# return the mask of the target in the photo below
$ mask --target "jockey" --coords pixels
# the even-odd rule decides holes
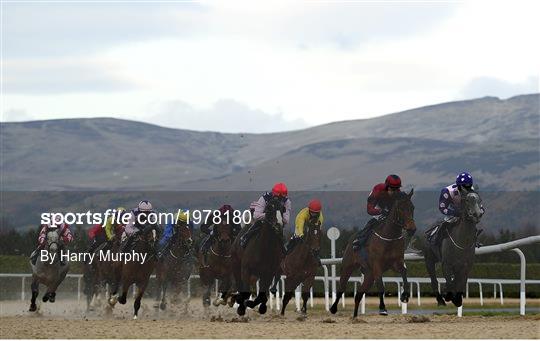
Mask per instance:
[[[241,238],[240,243],[244,249],[249,240],[260,228],[260,222],[266,218],[265,211],[267,204],[271,201],[277,200],[282,203],[283,207],[282,212],[282,221],[283,225],[287,224],[289,221],[291,209],[291,202],[288,196],[288,190],[285,184],[281,182],[274,185],[271,192],[267,192],[261,196],[255,204],[253,215],[254,222]]]
[[[393,203],[394,194],[399,193],[402,185],[400,176],[393,174],[387,176],[384,183],[380,183],[374,186],[367,199],[367,213],[374,217],[368,221],[364,228],[358,233],[352,244],[354,250],[358,250],[364,246],[372,232],[374,227],[386,219]]]
[[[116,210],[115,214],[107,218],[104,224],[96,224],[91,227],[88,232],[89,238],[92,242],[88,250],[89,253],[92,253],[105,242],[110,242],[117,239],[117,235],[121,235],[125,226],[121,222],[122,218],[125,213],[125,208],[119,206]]]
[[[147,200],[141,200],[136,208],[132,209],[130,213],[130,218],[128,223],[125,227],[124,231],[122,234],[122,244],[120,248],[120,252],[124,252],[131,247],[132,242],[135,235],[142,230],[145,226],[141,225],[139,221],[145,221],[151,213],[155,213],[153,209],[152,204]]]
[[[303,208],[296,216],[295,225],[295,232],[289,241],[287,245],[286,250],[287,254],[291,252],[294,247],[303,239],[304,233],[304,225],[313,226],[319,228],[322,226],[324,219],[322,212],[322,205],[320,201],[316,199],[314,199],[309,202],[308,207]],[[315,255],[320,263],[320,259],[319,254]]]
[[[201,225],[200,230],[205,234],[207,234],[201,245],[200,250],[201,260],[200,258],[201,267],[207,267],[206,256],[209,249],[216,236],[217,232],[215,230],[216,225],[211,218],[208,222],[208,217],[205,222]],[[231,230],[231,240],[234,240],[235,237],[239,232],[241,228],[240,224],[235,223],[232,221],[234,212],[234,210],[231,205],[225,204],[219,208],[220,225],[226,225],[230,226]]]
[[[118,207],[114,215],[106,220],[104,229],[105,233],[106,241],[110,242],[110,241],[118,239],[118,236],[121,236],[124,231],[125,226],[122,222],[123,216],[127,214],[125,207]]]
[[[467,172],[463,172],[457,175],[455,183],[443,188],[439,198],[439,210],[445,217],[431,228],[430,228],[425,232],[427,240],[434,246],[440,246],[440,244],[444,238],[442,231],[450,228],[458,223],[461,213],[460,206],[461,194],[475,191],[473,184],[473,177]],[[477,231],[477,236],[481,233],[482,229]],[[483,213],[486,210],[482,207],[480,207]]]
[[[191,231],[193,223],[189,221],[187,212],[184,210],[179,210],[176,216],[176,220],[174,224],[171,222],[167,222],[163,235],[159,242],[158,258],[161,258],[178,235],[178,229],[188,227]]]
[[[94,252],[102,243],[106,242],[106,238],[104,229],[102,224],[94,224],[88,231],[88,235],[89,239],[91,242],[90,247],[89,247],[87,252],[90,253],[94,253]]]
[[[73,236],[71,231],[69,225],[65,223],[61,223],[59,219],[55,217],[57,220],[53,221],[52,224],[41,224],[39,227],[40,230],[38,238],[38,244],[37,248],[33,251],[30,257],[33,265],[35,265],[40,252],[40,251],[46,247],[47,238],[47,234],[49,230],[55,229],[59,229],[59,238],[63,243],[59,243],[59,247],[58,251],[61,253],[64,249],[65,244],[67,244],[73,241]],[[65,263],[60,256],[60,264],[65,266]]]

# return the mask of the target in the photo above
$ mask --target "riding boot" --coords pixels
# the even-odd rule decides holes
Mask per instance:
[[[243,236],[241,237],[240,242],[240,246],[243,248],[245,248],[247,244],[247,243],[260,228],[260,221],[256,221],[253,225],[249,227],[249,228]]]
[[[38,247],[31,253],[30,257],[32,265],[36,265],[37,259],[38,259],[41,248],[42,247]]]
[[[372,231],[374,226],[379,222],[379,220],[375,218],[371,218],[368,222],[364,228],[358,232],[358,233],[352,244],[354,250],[356,251],[363,247],[367,241],[367,240],[371,234],[371,230]]]
[[[59,261],[61,266],[65,266],[66,264],[66,262],[64,261],[62,256],[64,252],[64,246],[62,245],[60,245],[58,251],[59,249]]]
[[[478,248],[482,246],[484,245],[478,241],[479,234],[480,235],[483,231],[483,229],[477,229],[476,232],[476,238],[475,247]]]

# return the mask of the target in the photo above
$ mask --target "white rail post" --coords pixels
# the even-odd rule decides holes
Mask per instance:
[[[78,277],[77,280],[77,300],[78,304],[80,302],[81,294],[81,283],[82,277]]]
[[[526,275],[526,260],[524,255],[522,251],[518,248],[515,248],[511,250],[515,252],[519,255],[521,264],[520,267],[520,315],[524,316],[525,315],[526,295],[525,287]]]
[[[499,282],[500,295],[499,294],[500,298],[500,301],[501,305],[504,305],[503,294],[502,283]]]
[[[323,264],[324,278],[324,287],[325,303],[325,307],[326,311],[329,311],[329,292],[328,268],[327,266]]]
[[[469,284],[467,280],[466,287],[466,298],[469,299]]]
[[[189,276],[187,282],[187,294],[188,298],[191,298],[191,276]]]
[[[478,282],[479,287],[479,291],[480,305],[482,306],[484,305],[483,296],[482,283],[480,282]]]
[[[366,296],[367,295],[363,294],[361,302],[361,314],[363,314],[364,315],[366,311]]]
[[[330,239],[331,243],[331,258],[334,259],[336,258],[336,250],[335,241],[340,237],[340,233],[339,229],[335,227],[332,227],[328,229],[327,233],[327,237]],[[332,285],[332,300],[335,301],[336,297],[336,285],[337,287],[336,278],[336,265],[332,263],[331,267]]]
[[[21,300],[24,301],[25,299],[25,276],[23,276],[21,282]]]
[[[417,280],[416,282],[417,288],[417,302],[418,306],[421,306],[421,293],[420,284]]]
[[[498,298],[497,297],[497,284],[495,283],[493,283],[494,299]]]
[[[310,307],[313,308],[314,304],[313,285],[310,289]]]

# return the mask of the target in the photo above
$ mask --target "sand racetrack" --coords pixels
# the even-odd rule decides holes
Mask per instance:
[[[227,307],[212,307],[205,311],[200,305],[199,301],[191,303],[187,314],[172,311],[156,313],[149,302],[143,304],[143,311],[139,320],[131,320],[131,300],[127,305],[116,308],[113,314],[106,314],[104,309],[98,309],[94,312],[86,313],[83,306],[74,301],[59,301],[53,304],[44,304],[38,313],[26,313],[27,305],[19,301],[5,301],[0,304],[0,338],[200,338],[334,338],[522,338],[540,338],[540,315],[521,316],[466,316],[461,318],[445,315],[425,315],[429,320],[421,323],[411,323],[412,316],[394,313],[386,317],[371,314],[363,315],[353,323],[350,318],[352,306],[349,304],[346,309],[334,316],[318,309],[312,310],[307,318],[302,318],[295,312],[292,304],[283,318],[270,311],[262,317],[255,312],[249,310],[247,319],[239,319],[233,310]]]

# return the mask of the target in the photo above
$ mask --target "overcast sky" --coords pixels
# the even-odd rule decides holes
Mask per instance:
[[[391,2],[322,1],[211,2],[113,3],[87,1],[75,3],[57,2],[2,3],[2,121],[105,116],[138,120],[176,128],[233,132],[263,132],[295,129],[339,120],[368,118],[425,105],[489,95],[503,98],[539,91],[540,58],[538,1]]]

